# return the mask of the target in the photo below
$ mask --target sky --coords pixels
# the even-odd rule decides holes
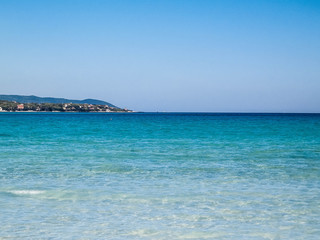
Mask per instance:
[[[156,1],[148,0],[86,0],[56,0],[52,1],[34,0],[0,0],[0,94],[12,94],[60,97],[75,99],[95,98],[110,102],[118,106],[140,111],[209,112],[320,112],[320,1],[296,0],[240,0],[162,0]]]

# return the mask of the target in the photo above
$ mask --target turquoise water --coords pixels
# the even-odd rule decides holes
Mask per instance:
[[[136,114],[18,113],[0,113],[0,239],[172,239],[319,239],[320,233],[320,115],[194,114]]]

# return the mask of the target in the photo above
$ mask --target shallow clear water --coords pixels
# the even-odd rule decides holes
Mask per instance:
[[[32,113],[0,113],[0,239],[196,239],[319,239],[320,233],[320,115],[194,114],[122,114]]]

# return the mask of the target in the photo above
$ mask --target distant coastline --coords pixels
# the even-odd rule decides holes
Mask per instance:
[[[0,112],[134,112],[131,110],[113,107],[106,105],[83,104],[65,103],[67,104],[45,103],[26,103],[26,104],[15,102],[0,100]]]
[[[101,100],[93,99],[89,99],[79,100],[62,98],[48,97],[40,97],[32,95],[0,95],[0,100],[4,100],[9,101],[23,103],[77,103],[84,104],[103,105],[107,105],[113,107],[118,108],[120,108],[108,102]]]
[[[134,112],[125,108],[120,108],[110,103],[99,100],[94,99],[78,100],[72,100],[61,98],[44,98],[33,96],[7,95],[0,95],[0,112]]]

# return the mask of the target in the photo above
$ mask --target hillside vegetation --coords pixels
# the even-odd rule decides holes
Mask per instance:
[[[86,104],[74,103],[21,103],[12,101],[0,100],[0,111],[16,112],[21,111],[27,111],[44,112],[42,111],[51,112],[131,112],[130,110],[118,108],[107,105],[97,104],[90,104],[84,103]]]
[[[57,104],[68,103],[86,104],[101,105],[107,105],[111,107],[118,108],[118,107],[110,103],[100,100],[93,99],[75,100],[68,99],[62,98],[45,97],[41,97],[30,95],[32,96],[14,95],[0,95],[0,100],[4,100],[13,102],[24,103],[53,103]]]

